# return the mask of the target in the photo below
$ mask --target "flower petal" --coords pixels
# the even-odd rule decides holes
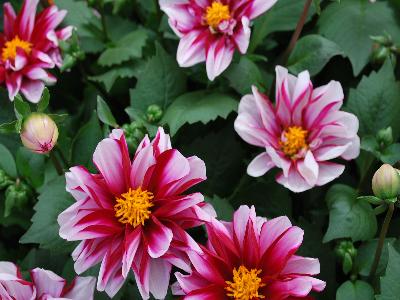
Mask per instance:
[[[253,177],[258,177],[262,176],[275,166],[275,164],[271,159],[269,155],[265,152],[263,152],[253,159],[249,165],[247,169],[248,176],[249,175]]]
[[[157,299],[163,299],[166,297],[169,285],[171,268],[171,264],[163,259],[150,259],[150,274],[149,289],[153,296]]]
[[[165,254],[169,248],[172,240],[173,234],[170,228],[164,225],[160,222],[153,216],[151,222],[148,222],[144,228],[145,233],[145,237],[148,244],[147,248],[148,250],[148,254],[153,258],[157,258]]]
[[[30,272],[33,282],[36,288],[38,298],[45,294],[48,294],[54,297],[58,297],[62,295],[61,294],[66,284],[65,280],[51,271],[43,270],[45,269],[36,268]]]
[[[206,51],[206,66],[208,78],[212,81],[224,71],[225,71],[230,64],[232,60],[234,52],[234,47],[228,39],[221,37],[211,42]]]
[[[208,32],[204,30],[193,30],[183,36],[180,41],[177,52],[177,58],[178,64],[182,67],[190,67],[198,63],[206,61],[206,40],[208,36]]]
[[[85,300],[93,300],[93,297],[96,284],[96,279],[93,277],[76,277],[67,293],[64,294],[63,297],[68,299]]]

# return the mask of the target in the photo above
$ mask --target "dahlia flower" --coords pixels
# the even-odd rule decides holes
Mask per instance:
[[[95,278],[91,277],[76,277],[70,285],[67,285],[66,280],[60,277],[51,271],[46,270],[39,268],[34,269],[30,271],[32,282],[26,281],[22,276],[18,267],[12,263],[8,262],[0,262],[0,299],[9,300],[30,300],[39,299],[43,300],[47,299],[80,300],[92,300],[95,286]]]
[[[82,241],[72,254],[75,264],[75,269],[78,275],[101,261],[101,266],[97,286],[98,291],[105,291],[112,298],[122,286],[131,268],[135,276],[142,297],[148,300],[150,291],[156,299],[163,299],[167,292],[172,264],[187,271],[189,265],[188,258],[184,251],[197,245],[184,230],[199,225],[215,216],[214,210],[203,202],[203,197],[200,193],[182,194],[189,188],[206,179],[206,171],[204,162],[195,156],[187,158],[171,147],[170,137],[160,128],[152,143],[146,135],[131,162],[123,130],[113,130],[110,136],[99,143],[93,156],[93,160],[100,174],[91,174],[83,167],[74,167],[66,174],[67,190],[77,199],[75,203],[59,215],[60,236],[69,241]]]
[[[277,182],[294,192],[301,192],[328,183],[341,175],[345,169],[344,165],[329,161],[339,157],[348,160],[355,159],[360,153],[360,140],[357,134],[359,126],[358,118],[351,113],[340,111],[344,97],[342,88],[339,82],[333,81],[322,87],[313,88],[308,71],[301,72],[298,77],[289,74],[285,68],[278,66],[276,70],[276,106],[272,105],[268,97],[260,93],[257,88],[253,86],[253,95],[247,95],[242,98],[239,107],[239,113],[235,123],[235,130],[247,143],[264,148],[264,152],[257,156],[250,164],[247,170],[248,174],[255,177],[261,176],[276,166],[283,171],[277,175]]]
[[[202,247],[201,251],[189,250],[188,254],[193,265],[193,269],[190,275],[184,275],[178,272],[175,274],[178,281],[172,288],[175,295],[185,295],[182,299],[189,300],[199,299],[216,300],[233,299],[240,300],[261,299],[276,300],[303,299],[307,297],[311,291],[322,291],[325,287],[325,282],[311,277],[320,273],[320,265],[318,259],[308,258],[295,255],[302,242],[304,231],[292,225],[287,217],[281,217],[269,220],[256,216],[255,207],[242,206],[234,213],[233,222],[222,222],[214,220],[206,224],[208,239],[207,247]]]
[[[4,84],[7,88],[10,100],[13,100],[16,95],[21,91],[24,96],[31,102],[36,103],[40,100],[45,84],[50,84],[55,82],[56,78],[45,70],[62,66],[62,60],[59,47],[59,40],[67,40],[71,35],[72,27],[68,27],[55,31],[56,27],[61,23],[67,13],[64,9],[60,11],[55,5],[53,5],[45,9],[36,16],[37,7],[39,0],[25,0],[20,13],[16,14],[10,3],[4,3],[4,32],[0,34],[0,84]]]
[[[189,67],[201,62],[206,61],[207,76],[212,81],[228,67],[232,60],[235,49],[238,49],[240,53],[245,54],[248,48],[251,34],[250,25],[251,21],[265,12],[273,6],[277,0],[159,0],[161,9],[169,16],[169,24],[176,34],[181,38],[177,53],[177,61],[181,67]]]

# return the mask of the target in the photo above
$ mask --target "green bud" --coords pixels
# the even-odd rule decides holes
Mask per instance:
[[[0,169],[0,190],[2,190],[4,189],[13,183],[12,179],[11,178],[4,170]]]
[[[380,45],[387,46],[391,46],[393,42],[391,36],[386,34],[387,35],[375,36],[370,36],[371,40]]]
[[[343,258],[343,262],[342,267],[344,274],[348,274],[352,269],[353,265],[353,260],[352,256],[348,253],[345,253],[344,257]]]
[[[121,127],[124,131],[129,150],[133,153],[137,148],[141,141],[142,141],[146,134],[146,129],[141,122],[138,121],[134,121],[130,124],[125,124]]]
[[[372,55],[371,59],[373,63],[378,64],[383,64],[387,58],[389,58],[391,55],[391,50],[388,48],[384,46],[380,46],[380,45],[373,48]]]
[[[375,196],[381,199],[391,199],[395,198],[399,195],[400,187],[400,177],[398,171],[388,164],[384,164],[376,171],[373,177],[372,182],[372,189]]]
[[[379,130],[377,134],[377,139],[379,143],[379,144],[383,145],[382,144],[386,147],[392,144],[393,144],[393,132],[391,127],[387,127],[389,128]]]
[[[149,123],[156,123],[160,121],[163,115],[163,111],[159,105],[154,105],[156,104],[152,105],[151,105],[147,108],[146,117]]]
[[[342,259],[344,259],[345,256],[348,255],[352,258],[355,258],[357,254],[357,249],[356,249],[351,241],[345,240],[346,241],[341,241],[337,246],[335,250],[336,255]]]
[[[11,211],[15,208],[19,209],[17,210],[22,210],[28,204],[31,192],[29,186],[21,182],[18,182],[14,184],[9,186],[6,190],[5,195],[5,209],[4,216],[7,217],[11,214]]]

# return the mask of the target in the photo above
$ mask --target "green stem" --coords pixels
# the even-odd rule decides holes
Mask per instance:
[[[387,212],[382,227],[380,234],[378,243],[375,254],[374,260],[371,269],[369,277],[369,282],[370,280],[371,284],[375,276],[384,246],[385,240],[389,227],[394,211],[395,208],[394,203],[391,203]]]
[[[60,176],[64,174],[64,171],[59,161],[53,151],[52,150],[49,154],[53,164],[57,172]]]
[[[64,154],[61,149],[57,146],[56,146],[55,150],[56,150],[60,157],[66,168],[69,168],[70,165]]]
[[[309,10],[313,0],[306,0],[303,11],[301,15],[295,30],[292,36],[289,44],[282,57],[282,61],[283,65],[286,65],[287,61],[297,42],[301,34],[303,28],[307,19]]]

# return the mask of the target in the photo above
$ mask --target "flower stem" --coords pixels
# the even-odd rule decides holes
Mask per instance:
[[[297,26],[292,36],[289,44],[282,57],[283,66],[284,65],[286,65],[287,61],[297,42],[299,38],[305,23],[307,19],[308,13],[309,10],[313,0],[306,0],[303,11],[297,24]]]
[[[375,254],[374,260],[371,269],[369,277],[369,281],[372,282],[375,276],[381,256],[383,248],[385,241],[386,235],[388,231],[389,227],[394,211],[395,208],[394,203],[390,203],[381,230],[378,243]]]
[[[52,150],[49,154],[53,164],[57,172],[60,176],[64,174],[64,171],[59,161],[53,151]]]

